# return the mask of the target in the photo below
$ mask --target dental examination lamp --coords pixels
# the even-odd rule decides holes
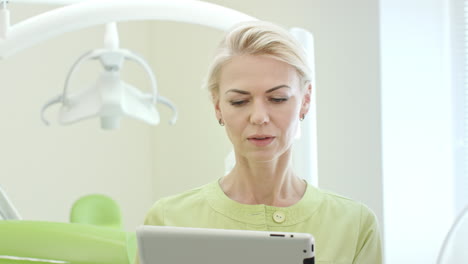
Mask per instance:
[[[177,117],[177,111],[174,105],[167,99],[158,94],[156,79],[149,65],[143,58],[128,50],[119,48],[119,43],[116,23],[107,23],[106,27],[104,44],[105,48],[92,50],[82,55],[74,64],[68,74],[62,94],[50,99],[43,107],[41,113],[41,117],[44,123],[48,126],[48,122],[44,116],[45,110],[53,104],[62,103],[59,113],[58,120],[60,124],[65,125],[72,124],[81,120],[95,117],[99,117],[101,122],[101,128],[106,129],[115,129],[119,127],[121,118],[125,116],[137,119],[152,125],[157,125],[160,121],[160,116],[154,104],[161,103],[169,107],[173,110],[173,116],[169,124],[175,124]],[[99,60],[105,70],[101,72],[95,83],[88,87],[71,93],[69,89],[71,78],[78,68],[87,60]],[[125,60],[133,61],[141,65],[149,77],[152,88],[152,93],[145,93],[125,82],[120,79],[120,72]]]
[[[173,104],[167,99],[159,95],[157,91],[156,79],[145,60],[128,50],[119,48],[117,30],[114,22],[138,20],[162,20],[182,22],[207,26],[227,31],[233,25],[242,21],[256,20],[255,18],[234,10],[206,2],[193,0],[96,0],[89,1],[79,0],[34,0],[34,3],[53,3],[65,6],[32,17],[13,25],[10,24],[10,15],[7,6],[7,0],[0,0],[0,60],[29,47],[46,40],[64,33],[96,25],[107,24],[104,48],[90,51],[83,55],[75,62],[66,79],[62,94],[50,99],[42,108],[41,117],[45,124],[49,124],[45,117],[45,111],[51,106],[57,103],[61,105],[58,116],[58,122],[63,125],[72,124],[78,121],[95,117],[100,117],[101,127],[105,129],[113,129],[118,127],[122,118],[127,117],[135,118],[153,125],[159,124],[160,119],[159,114],[155,107],[155,103],[161,103],[171,108],[175,114],[169,123],[175,123],[177,116],[177,112]],[[147,73],[151,82],[152,93],[144,93],[120,79],[120,73],[123,63],[128,60],[137,62]],[[69,88],[73,74],[86,60],[99,60],[104,68],[93,85],[71,92]],[[19,2],[28,2],[32,0],[15,0]]]

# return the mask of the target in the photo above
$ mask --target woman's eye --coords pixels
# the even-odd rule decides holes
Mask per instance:
[[[241,106],[249,102],[247,101],[249,100],[234,100],[230,101],[230,104],[234,106]]]
[[[280,103],[284,102],[288,100],[288,98],[270,98],[270,102],[271,101],[275,103]]]

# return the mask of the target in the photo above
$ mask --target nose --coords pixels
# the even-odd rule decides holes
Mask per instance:
[[[267,107],[264,103],[260,101],[257,101],[252,104],[252,106],[250,118],[250,122],[255,125],[261,125],[265,124],[269,122],[269,113]]]

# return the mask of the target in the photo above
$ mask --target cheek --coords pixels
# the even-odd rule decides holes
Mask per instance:
[[[282,126],[282,128],[289,136],[294,135],[295,135],[299,125],[299,121],[297,120],[296,120],[295,116],[291,116],[286,119],[286,118],[280,123]]]
[[[242,132],[243,128],[245,128],[246,125],[245,118],[241,115],[237,113],[238,114],[228,114],[224,116],[224,118],[226,129],[228,129],[230,132],[238,134]]]
[[[243,140],[244,130],[243,131],[244,126],[242,126],[237,122],[232,121],[234,120],[230,120],[225,122],[225,130],[226,134],[229,139],[230,142],[235,146],[239,144],[241,144],[242,140]]]
[[[225,123],[231,123],[233,119],[234,115],[233,116],[233,111],[230,110],[224,103],[220,103],[219,106],[219,110]]]
[[[301,106],[298,104],[296,100],[292,100],[289,105],[285,105],[279,112],[278,110],[278,117],[281,118],[283,122],[290,123],[295,122],[295,119],[298,119],[300,114]]]
[[[299,122],[300,107],[294,107],[294,108],[287,111],[283,112],[283,115],[280,116],[277,123],[286,134],[290,137],[294,138],[299,128],[299,126],[300,120]]]
[[[246,118],[238,111],[233,111],[233,109],[228,106],[221,104],[220,106],[220,110],[223,120],[225,124],[226,131],[231,140],[242,131],[243,124],[243,120]]]
[[[246,108],[237,108],[232,106],[227,102],[220,102],[219,105],[220,112],[225,122],[230,123],[238,123],[245,119],[246,113]]]

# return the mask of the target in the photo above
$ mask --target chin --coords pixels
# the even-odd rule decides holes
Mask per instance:
[[[269,162],[278,159],[278,155],[276,153],[261,151],[263,152],[258,152],[250,153],[247,155],[246,156],[247,159],[252,162]]]

